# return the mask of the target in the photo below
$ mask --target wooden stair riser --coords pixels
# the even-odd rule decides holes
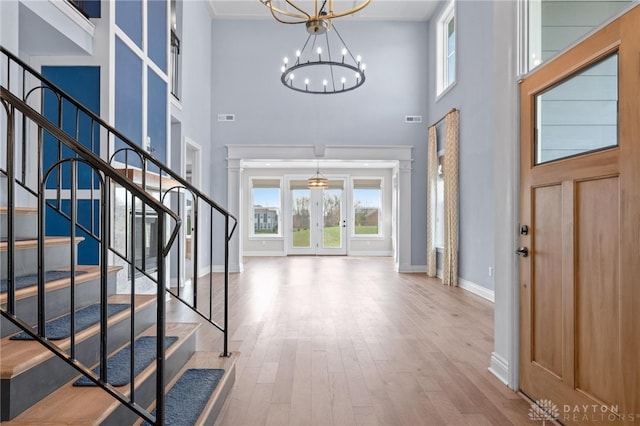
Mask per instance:
[[[24,239],[33,239],[37,238],[37,215],[28,213],[23,213],[17,212],[14,218],[14,235],[17,240]],[[0,211],[0,239],[3,240],[8,237],[8,216],[5,211]]]
[[[2,396],[2,408],[0,420],[4,421],[12,419],[78,375],[77,371],[68,365],[61,359],[54,355],[36,366],[10,379],[3,379],[1,384]],[[96,364],[99,360],[100,335],[99,331],[86,339],[76,343],[76,358],[83,364],[88,366]],[[108,332],[108,352],[111,353],[129,342],[130,334],[130,316],[127,316],[120,321],[110,326]],[[156,318],[156,303],[150,303],[135,312],[135,336],[154,324]],[[2,328],[8,321],[2,318]]]
[[[196,332],[186,338],[165,362],[165,383],[170,382],[174,377],[184,366],[195,351],[196,343]],[[112,426],[130,425],[140,418],[123,405],[118,405],[116,409],[101,423],[101,426]],[[149,406],[155,399],[155,375],[151,375],[136,388],[136,402],[142,406]]]
[[[69,243],[64,244],[45,245],[45,251],[44,255],[45,261],[45,270],[67,270],[70,266],[71,251]],[[38,260],[37,249],[34,244],[34,247],[22,248],[15,250],[14,268],[16,277],[38,273]],[[5,251],[0,251],[0,279],[7,279],[8,270],[7,266],[8,262],[7,257],[9,252]],[[77,257],[77,243],[74,249]]]
[[[45,313],[47,321],[54,318],[61,316],[69,312],[70,304],[70,288],[67,284],[67,286],[46,292],[45,301]],[[77,310],[95,303],[98,303],[100,299],[100,277],[75,284],[75,309]],[[27,323],[35,325],[37,322],[38,303],[37,294],[28,297],[16,300],[16,315],[22,320]],[[117,278],[116,271],[113,271],[108,275],[106,291],[108,296],[115,294]],[[5,327],[4,323],[0,333],[0,338],[14,334],[18,332],[20,328],[9,322]]]

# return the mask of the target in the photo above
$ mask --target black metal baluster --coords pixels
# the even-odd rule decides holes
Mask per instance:
[[[224,285],[224,319],[223,342],[223,352],[222,356],[226,357],[230,355],[228,351],[228,295],[229,273],[229,242],[230,238],[229,231],[229,217],[228,214],[225,218],[225,244]]]
[[[164,378],[165,364],[165,347],[164,343],[165,337],[165,289],[166,285],[165,268],[165,261],[158,262],[157,275],[158,286],[157,289],[157,359],[156,378],[156,424],[161,425],[165,425],[165,401],[164,396],[165,382]],[[165,218],[164,214],[160,211],[156,211],[158,219],[157,242],[156,248],[158,256],[162,256],[166,260],[164,249],[164,240]]]
[[[130,400],[135,402],[135,372],[134,368],[135,362],[135,350],[134,346],[135,338],[135,317],[134,312],[135,308],[136,262],[136,213],[135,209],[136,201],[135,197],[132,193],[131,198],[131,227],[130,242],[131,248],[130,283],[130,304],[131,308],[130,325],[130,391]]]
[[[101,186],[100,201],[100,237],[101,241],[100,248],[100,269],[101,273],[100,282],[101,323],[100,338],[100,361],[101,373],[100,378],[106,382],[107,359],[108,349],[107,307],[108,299],[108,259],[110,222],[109,185],[110,180],[105,179]],[[93,224],[93,215],[91,219]],[[105,372],[103,376],[102,372]]]
[[[70,208],[70,213],[71,217],[70,224],[70,281],[71,285],[70,290],[70,332],[71,358],[76,360],[75,341],[75,281],[76,259],[76,252],[75,248],[76,234],[77,212],[76,206],[77,200],[77,193],[76,189],[77,181],[77,160],[73,159],[71,161],[70,188],[71,193]]]
[[[194,198],[192,205],[192,212],[193,216],[192,223],[192,255],[193,269],[192,273],[193,299],[193,306],[197,311],[198,307],[198,270],[199,266],[198,262],[199,256],[198,243],[199,237],[198,204]]]
[[[213,227],[214,213],[212,208],[210,206],[210,236],[209,240],[210,244],[209,251],[209,308],[209,319],[212,320],[213,302],[213,252],[214,248],[213,243]]]
[[[15,314],[15,231],[14,226],[15,216],[15,189],[14,185],[15,173],[15,131],[14,133],[15,108],[12,107],[7,110],[7,145],[6,149],[7,189],[7,199],[8,203],[7,207],[8,237],[7,243],[8,247],[8,263],[7,267],[8,291],[7,309],[11,314]]]

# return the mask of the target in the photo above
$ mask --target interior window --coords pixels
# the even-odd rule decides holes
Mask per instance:
[[[353,184],[353,234],[356,236],[378,236],[382,235],[381,226],[382,198],[381,183],[381,179],[354,179]]]
[[[456,81],[456,23],[454,1],[450,0],[445,7],[438,20],[437,31],[437,96],[441,94]]]
[[[253,213],[252,217],[253,221],[252,235],[261,237],[272,236],[281,236],[280,216],[281,206],[281,192],[279,179],[254,179],[252,182],[252,203]]]

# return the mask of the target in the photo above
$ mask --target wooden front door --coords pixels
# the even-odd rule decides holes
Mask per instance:
[[[640,33],[640,7],[636,7],[586,40],[530,75],[521,83],[521,226],[519,239],[520,269],[520,389],[565,424],[638,424],[640,417]],[[539,420],[545,420],[546,413],[531,412]]]

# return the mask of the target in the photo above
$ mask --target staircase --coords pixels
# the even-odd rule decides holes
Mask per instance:
[[[0,341],[0,419],[3,424],[30,425],[146,424],[161,425],[213,424],[234,384],[237,356],[228,352],[228,249],[237,221],[232,215],[59,89],[2,47],[0,57],[1,102],[0,113]],[[205,280],[195,275],[185,285],[182,219],[186,197],[207,226],[196,219],[193,232],[194,246],[209,248],[193,255],[194,271],[200,271],[198,264],[209,265]],[[219,331],[223,352],[197,351],[197,336],[212,336],[207,327]],[[223,258],[224,272],[213,271],[215,258]],[[57,109],[53,115],[44,108],[53,99]],[[69,127],[63,116],[75,115],[75,126]]]

